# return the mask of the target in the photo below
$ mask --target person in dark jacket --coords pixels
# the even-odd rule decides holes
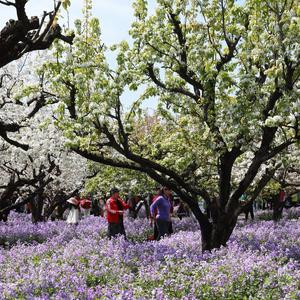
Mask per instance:
[[[129,217],[134,218],[132,219],[136,219],[136,205],[137,207],[136,197],[131,193],[129,193],[128,196],[127,204],[130,206],[129,211]]]
[[[120,234],[125,236],[126,239],[126,234],[124,226],[123,219],[124,211],[129,208],[129,205],[124,202],[120,197],[119,194],[119,190],[115,188],[113,188],[110,192],[111,197],[107,200],[106,205],[107,216],[108,226],[108,236],[109,238],[114,237]]]

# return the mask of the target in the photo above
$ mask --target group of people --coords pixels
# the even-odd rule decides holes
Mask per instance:
[[[164,236],[173,233],[171,217],[174,211],[174,207],[172,199],[172,191],[167,187],[160,187],[162,188],[157,188],[156,193],[151,200],[152,200],[150,207],[150,215],[151,223],[154,227],[153,239],[160,240]],[[108,226],[108,237],[111,238],[115,236],[120,234],[126,236],[124,225],[124,211],[132,208],[131,203],[127,203],[120,198],[119,189],[111,189],[111,196],[106,203],[107,218]]]
[[[147,215],[150,219],[150,223],[154,229],[153,234],[149,239],[159,240],[166,235],[170,235],[173,231],[171,217],[176,209],[177,216],[181,218],[189,215],[189,211],[180,200],[174,201],[172,191],[167,187],[157,187],[154,195],[148,201],[131,197],[125,200],[120,197],[120,191],[116,188],[111,189],[109,199],[106,201],[104,210],[106,215],[100,207],[101,212],[99,215],[107,218],[106,219],[108,224],[108,237],[111,238],[120,235],[124,235],[126,239],[126,233],[124,225],[124,214],[126,210],[129,210],[129,216],[135,218],[143,205]],[[78,224],[81,215],[85,216],[89,215],[92,207],[92,201],[88,199],[81,199],[78,197],[73,197],[67,200],[70,208],[67,220],[68,224]],[[174,202],[176,206],[174,207]]]

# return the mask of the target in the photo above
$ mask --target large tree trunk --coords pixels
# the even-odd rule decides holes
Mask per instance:
[[[43,207],[43,203],[42,196],[38,194],[38,195],[35,196],[34,199],[31,200],[32,212],[32,222],[35,223],[44,221],[44,218],[42,214]]]
[[[235,227],[237,222],[237,218],[234,214],[230,215],[224,213],[222,214],[214,215],[213,218],[214,221],[211,223],[207,217],[201,211],[198,204],[194,203],[189,205],[200,226],[202,241],[202,251],[211,251],[212,249],[219,248],[226,245]],[[212,207],[212,213],[216,212],[216,208]]]
[[[273,212],[273,216],[272,216],[274,221],[278,221],[282,218],[282,214],[284,206],[284,202],[281,202],[279,196],[280,195],[274,195],[272,198]]]
[[[232,217],[225,216],[222,218],[220,218],[219,222],[213,225],[211,237],[211,248],[219,248],[222,246],[226,246],[229,239],[236,225],[237,219]]]
[[[232,219],[232,218],[225,215],[221,217],[219,217],[217,221],[212,223],[210,227],[203,227],[201,228],[202,238],[202,250],[205,251],[209,251],[213,249],[222,247],[223,246],[225,247],[236,225],[236,218]]]

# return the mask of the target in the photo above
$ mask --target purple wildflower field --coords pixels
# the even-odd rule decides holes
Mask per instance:
[[[158,242],[147,242],[146,238],[151,232],[148,222],[142,219],[133,221],[127,220],[125,224],[129,241],[119,238],[111,241],[106,238],[106,221],[98,217],[90,217],[81,221],[77,227],[69,226],[64,221],[42,223],[37,225],[30,224],[29,216],[12,213],[7,224],[0,223],[0,264],[0,295],[1,299],[300,299],[300,208],[291,213],[287,213],[281,221],[276,224],[271,221],[257,221],[245,223],[242,219],[234,232],[227,247],[208,253],[201,253],[201,236],[196,222],[191,219],[179,220],[174,221],[175,234]]]

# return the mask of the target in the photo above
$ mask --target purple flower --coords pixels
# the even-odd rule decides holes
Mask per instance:
[[[201,249],[201,234],[195,221],[191,219],[178,220],[174,221],[175,234],[158,242],[147,242],[147,237],[152,231],[145,219],[126,220],[125,225],[130,241],[119,238],[111,241],[106,238],[106,222],[103,218],[90,217],[84,220],[76,227],[70,226],[63,222],[50,222],[32,225],[28,216],[12,213],[8,224],[0,223],[0,239],[3,244],[8,243],[6,247],[0,249],[0,291],[1,299],[175,299],[240,299],[244,298],[267,299],[297,299],[299,295],[300,268],[300,224],[299,219],[290,220],[288,215],[277,225],[270,221],[259,221],[245,224],[240,221],[228,244],[228,247],[202,254]]]

